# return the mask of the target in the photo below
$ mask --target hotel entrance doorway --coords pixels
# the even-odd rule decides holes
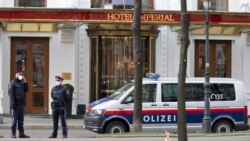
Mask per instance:
[[[134,54],[133,40],[132,36],[92,36],[91,39],[91,81],[90,103],[96,100],[107,96],[111,94],[116,90],[126,83],[134,78],[134,69],[135,71],[134,57],[133,52]],[[141,39],[143,53],[142,51],[142,61],[143,73],[145,74],[148,72],[155,72],[155,37],[146,36]]]
[[[49,57],[49,38],[42,38],[12,37],[11,40],[11,79],[13,79],[16,68],[22,70],[27,80],[29,89],[26,95],[25,109],[25,113],[34,114],[47,114],[48,112],[48,73],[49,67],[48,69]]]

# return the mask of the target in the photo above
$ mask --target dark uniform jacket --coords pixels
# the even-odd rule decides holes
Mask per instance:
[[[67,104],[69,100],[68,99],[69,90],[64,86],[62,85],[57,85],[59,86],[54,86],[52,89],[51,94],[52,100],[53,98],[53,103],[62,103]]]
[[[28,90],[28,86],[27,83],[25,83],[18,79],[14,79],[14,80],[10,82],[9,87],[9,91],[8,91],[10,98],[10,103],[13,107],[13,105],[17,105],[24,104],[25,100],[25,94]]]

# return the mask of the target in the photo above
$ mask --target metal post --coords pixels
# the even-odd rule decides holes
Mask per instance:
[[[205,47],[205,75],[204,92],[204,102],[205,106],[204,109],[203,126],[203,132],[206,133],[211,133],[211,125],[210,108],[210,96],[211,92],[210,75],[210,54],[209,37],[209,16],[208,18],[209,10],[209,4],[210,0],[203,0],[207,2],[207,7],[204,6],[206,20],[205,18],[205,32],[206,36]]]

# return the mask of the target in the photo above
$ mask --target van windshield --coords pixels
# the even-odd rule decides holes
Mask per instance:
[[[126,91],[130,89],[133,85],[135,83],[129,83],[125,85],[117,90],[107,98],[111,99],[116,100],[117,100],[124,95]]]

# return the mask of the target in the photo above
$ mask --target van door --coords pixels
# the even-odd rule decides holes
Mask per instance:
[[[177,131],[177,114],[178,110],[177,95],[177,83],[165,83],[161,85],[161,99],[162,103],[161,106],[164,110],[161,115],[167,117],[167,119],[164,123],[160,124],[158,128],[166,129],[169,131]],[[195,99],[195,88],[193,84],[191,84],[187,83],[185,87],[185,94],[186,106],[187,122],[187,126],[193,126],[190,124],[193,124],[192,119],[193,121],[192,114],[196,112],[197,108],[197,102]]]
[[[142,111],[143,117],[142,121],[143,125],[142,124],[143,131],[151,131],[156,129],[158,129],[154,127],[159,123],[159,118],[157,118],[157,113],[159,109],[161,106],[157,99],[157,83],[153,84],[143,84],[142,91]]]
[[[203,114],[203,110],[199,109],[198,108],[198,102],[202,100],[204,96],[203,97],[204,89],[204,85],[201,83],[187,83],[185,86],[185,92],[186,108],[186,112],[187,126],[187,130],[190,131],[194,131],[201,130],[202,128],[202,122]]]
[[[165,110],[162,112],[162,116],[165,116],[167,120],[166,120],[157,126],[159,126],[158,128],[162,130],[166,130],[167,129],[169,131],[177,131],[177,83],[165,83],[160,85],[162,86],[160,87],[161,91],[160,95],[161,97],[161,107]]]

